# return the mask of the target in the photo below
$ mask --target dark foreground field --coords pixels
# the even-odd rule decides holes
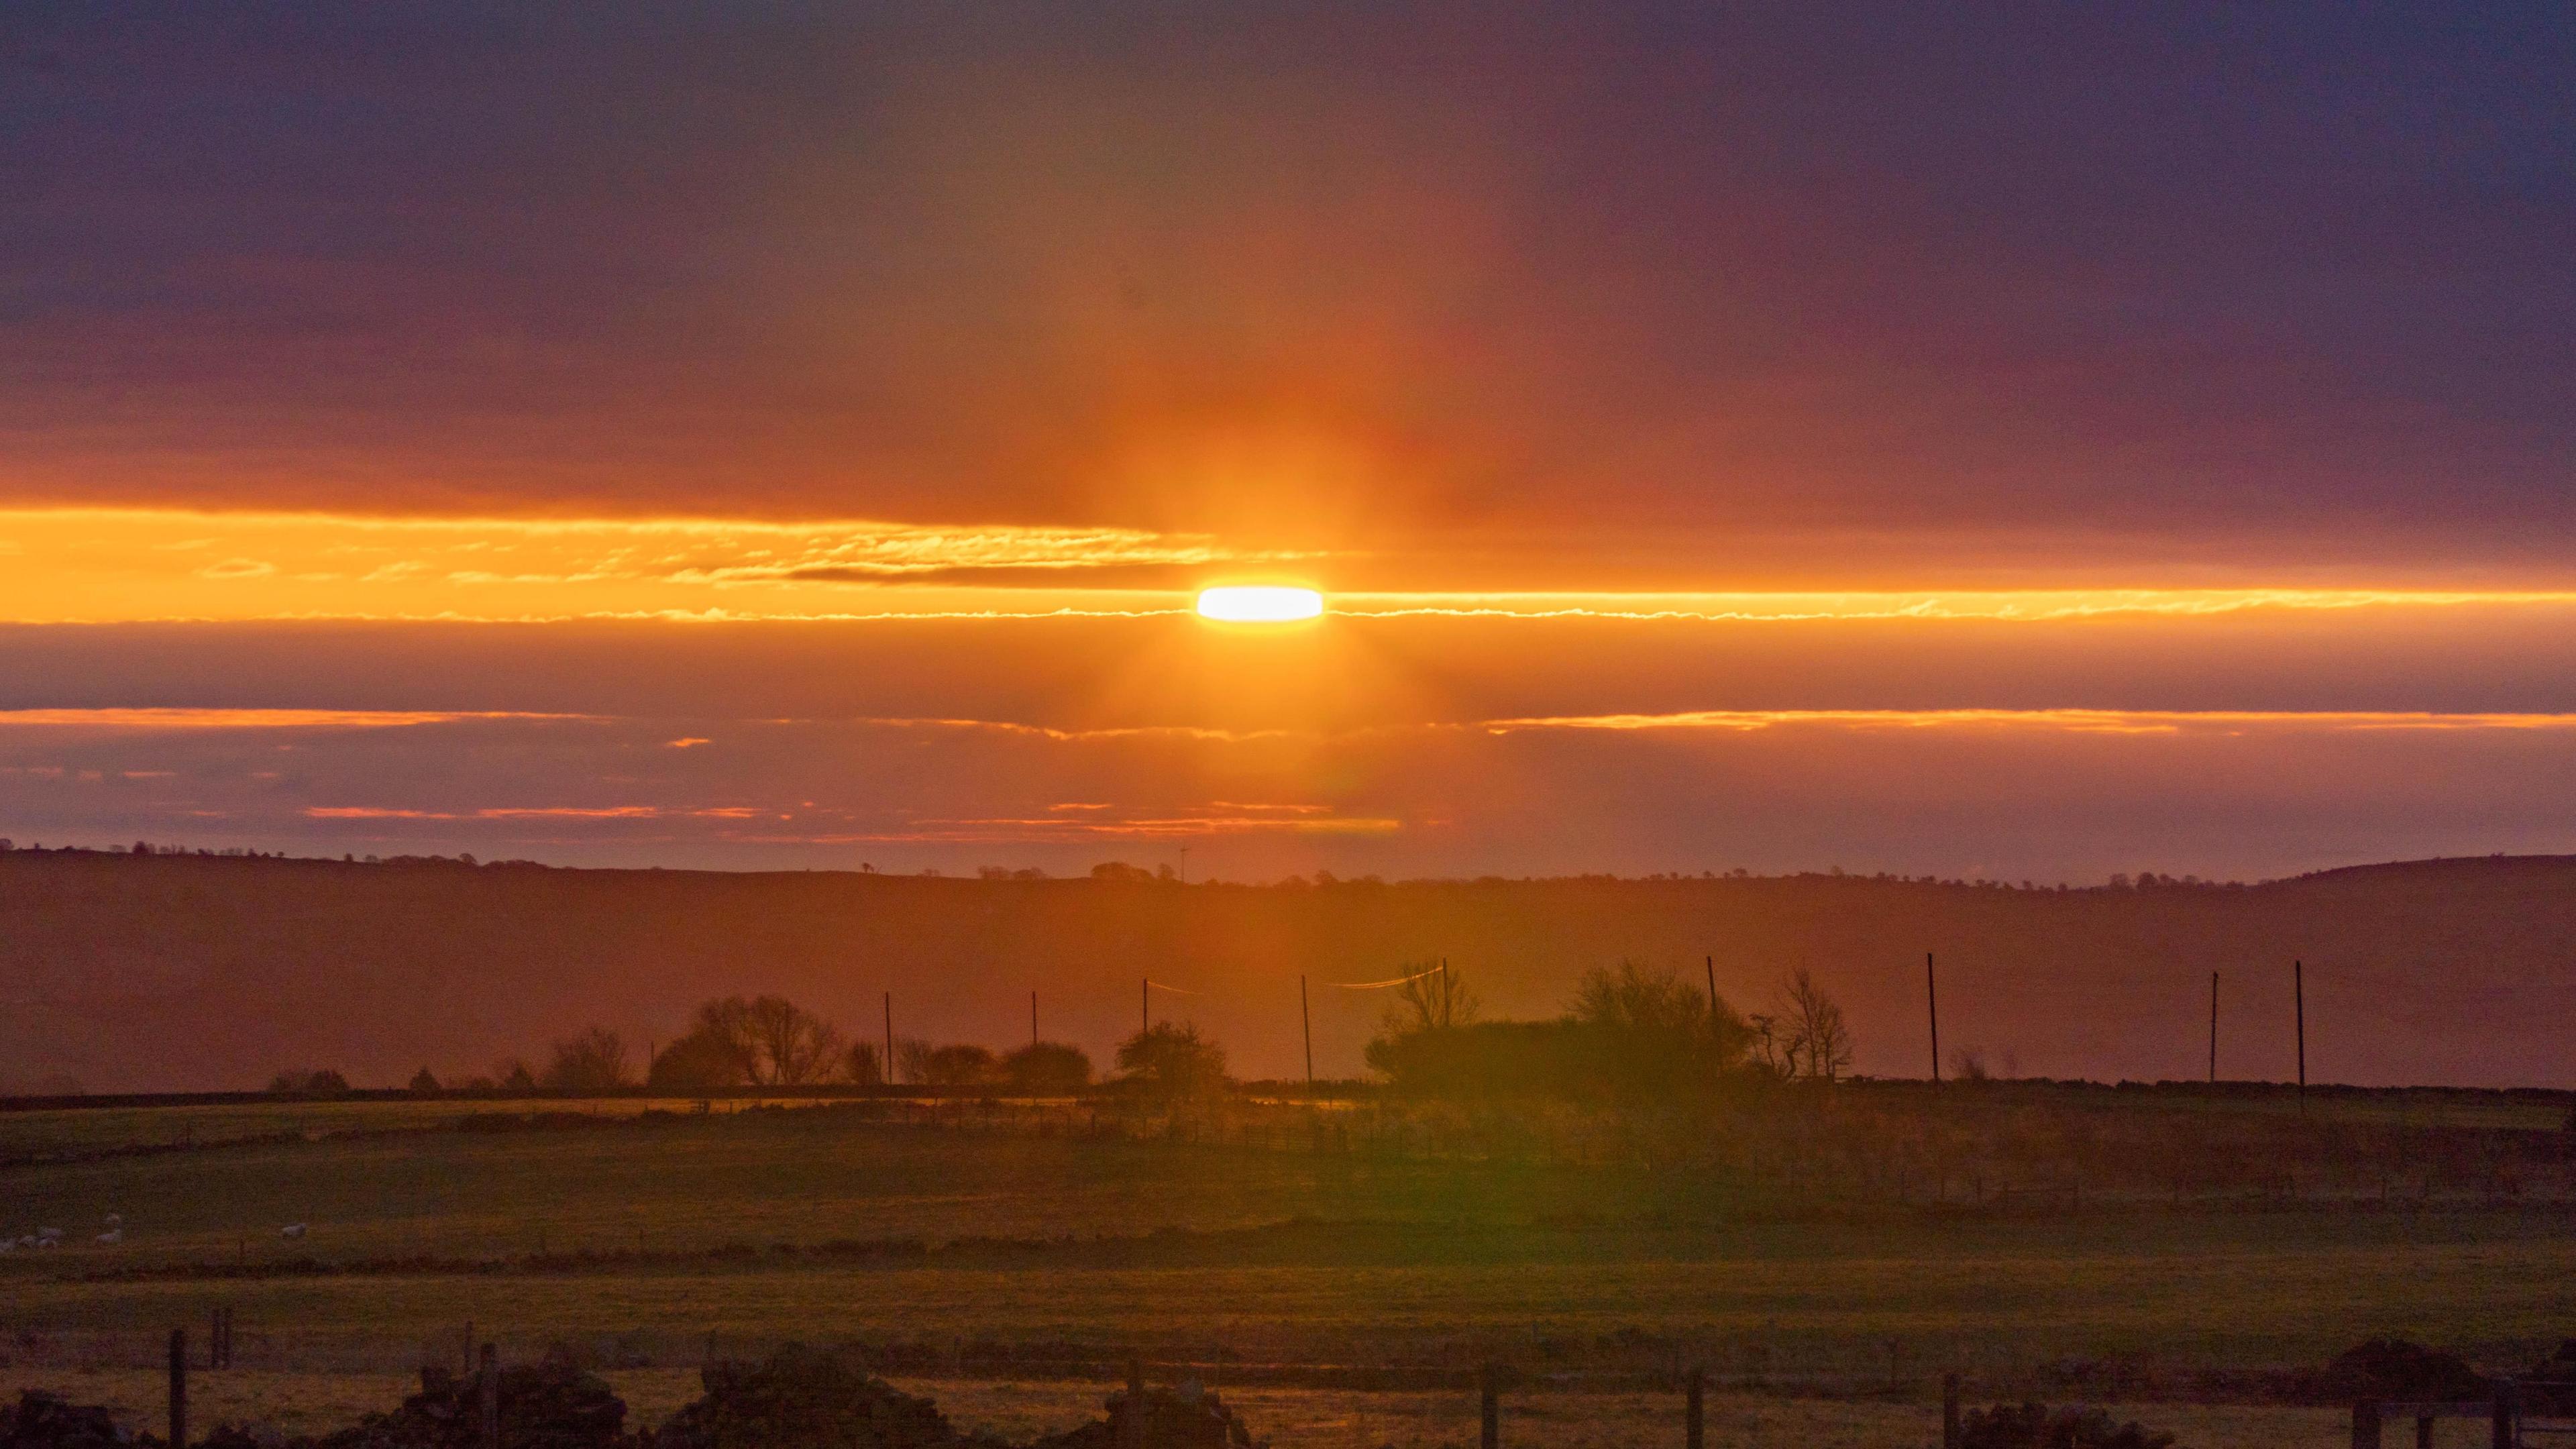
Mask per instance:
[[[164,1332],[230,1304],[239,1316],[242,1371],[268,1375],[393,1373],[458,1354],[466,1322],[516,1356],[568,1342],[602,1364],[671,1370],[784,1340],[855,1341],[895,1371],[955,1380],[1083,1380],[1136,1353],[1298,1392],[1440,1385],[1487,1356],[1593,1387],[1631,1386],[1695,1361],[1746,1391],[1908,1399],[1944,1367],[2000,1392],[2253,1402],[2293,1395],[2294,1374],[2367,1337],[2402,1334],[2502,1368],[2532,1362],[2575,1328],[2576,1232],[2562,1181],[2419,1176],[2374,1193],[2368,1173],[2266,1193],[1978,1192],[1757,1191],[1702,1170],[1634,1162],[1316,1148],[1317,1137],[1283,1129],[1135,1137],[1045,1114],[905,1122],[841,1108],[638,1115],[644,1103],[533,1117],[498,1103],[473,1120],[456,1104],[333,1104],[0,1116],[0,1229],[63,1228],[67,1246],[0,1254],[6,1355],[20,1377],[149,1366]],[[2305,1131],[2345,1141],[2354,1124],[2433,1110],[2494,1120],[2497,1141],[2548,1142],[2508,1098],[2457,1106],[2321,1097]],[[2183,1102],[2181,1125],[2220,1145],[2275,1107]],[[2080,1120],[2031,1087],[2012,1130],[2080,1135]],[[124,1218],[121,1241],[95,1242],[111,1212]]]

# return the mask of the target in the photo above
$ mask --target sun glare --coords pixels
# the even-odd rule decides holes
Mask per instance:
[[[1314,619],[1323,613],[1323,598],[1317,590],[1295,587],[1263,586],[1229,586],[1204,589],[1197,597],[1196,612],[1203,618],[1221,622],[1244,623],[1274,623]]]

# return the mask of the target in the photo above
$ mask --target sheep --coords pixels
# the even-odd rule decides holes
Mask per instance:
[[[57,1227],[39,1227],[36,1236],[40,1241],[49,1240],[59,1240],[63,1235],[63,1230]]]
[[[288,1239],[300,1239],[306,1235],[308,1224],[301,1222],[286,1225],[281,1231],[281,1237]]]
[[[110,1228],[121,1228],[125,1220],[122,1214],[117,1212],[110,1212],[104,1216],[104,1224]]]
[[[112,1245],[123,1242],[124,1234],[122,1228],[111,1228],[96,1235],[95,1242]]]

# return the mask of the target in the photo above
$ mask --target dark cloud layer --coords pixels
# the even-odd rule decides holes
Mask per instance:
[[[168,6],[13,21],[0,77],[0,487],[15,497],[1120,522],[1379,549],[1390,568],[1547,583],[1838,576],[2471,571],[2556,577],[2576,527],[2570,336],[2576,329],[2576,25],[2561,6],[2400,14],[2329,7],[2132,7],[2005,18],[1931,6],[1838,12],[1585,7],[1561,13],[1307,5],[1253,10],[371,6],[344,12]]]

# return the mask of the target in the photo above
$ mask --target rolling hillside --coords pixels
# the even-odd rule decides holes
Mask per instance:
[[[2576,858],[2498,858],[2372,866],[2250,887],[2164,885],[2062,892],[1841,877],[1237,885],[560,869],[18,850],[0,855],[0,1081],[68,1074],[93,1091],[254,1087],[288,1064],[337,1065],[358,1085],[393,1085],[424,1064],[443,1074],[477,1071],[595,1021],[642,1040],[671,1038],[693,1003],[717,992],[781,991],[872,1037],[890,990],[898,1033],[1008,1045],[1026,1038],[1033,988],[1045,1034],[1082,1043],[1100,1059],[1137,1020],[1140,977],[1163,983],[1153,1010],[1211,1028],[1249,1077],[1300,1074],[1298,976],[1310,977],[1317,1072],[1351,1075],[1384,995],[1330,984],[1382,980],[1406,962],[1445,955],[1499,1015],[1553,1012],[1583,969],[1633,955],[1698,974],[1712,955],[1721,991],[1742,1010],[1762,1009],[1784,972],[1805,965],[1849,1007],[1863,1073],[1923,1073],[1923,951],[1939,952],[1944,1042],[2032,1076],[2197,1077],[2205,1071],[2209,973],[2222,972],[2221,1076],[2286,1079],[2293,1071],[2290,960],[2305,960],[2312,1081],[2576,1086]]]

